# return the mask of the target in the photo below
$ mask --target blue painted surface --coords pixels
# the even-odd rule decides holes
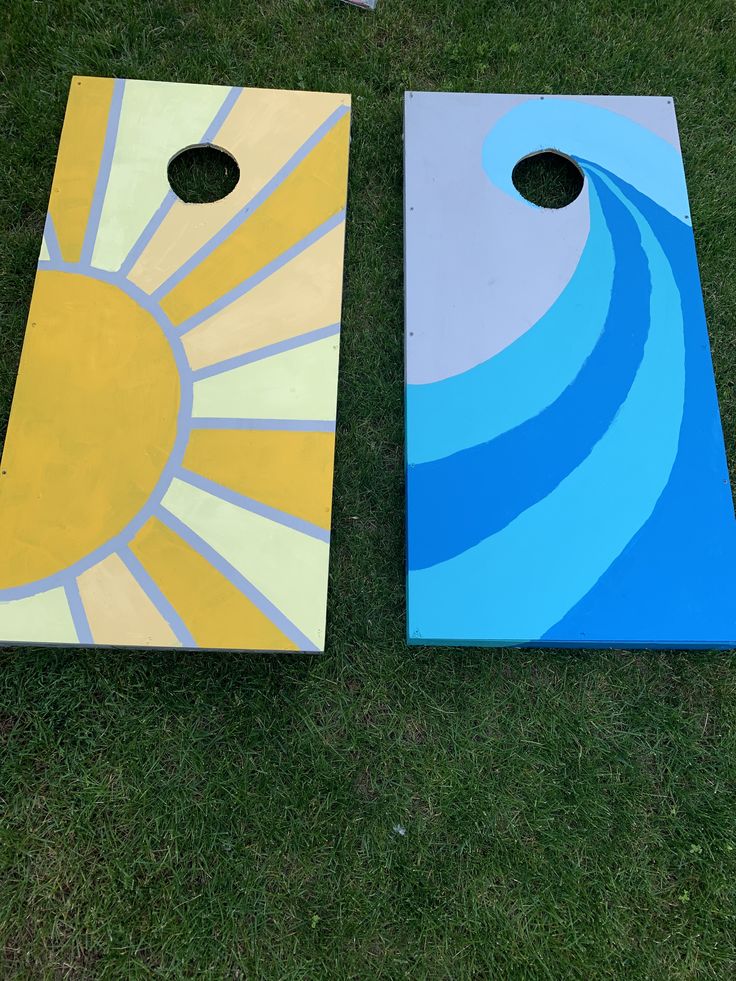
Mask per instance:
[[[412,507],[409,546],[409,569],[426,568],[453,557],[505,527],[528,508],[545,498],[587,457],[609,427],[631,387],[642,358],[649,329],[649,269],[635,219],[593,171],[592,178],[603,207],[600,219],[615,242],[615,275],[604,326],[591,353],[555,401],[540,412],[491,440],[437,460],[408,467],[407,482]],[[556,306],[575,304],[583,321],[588,321],[585,306],[570,296],[576,289],[572,283]],[[545,359],[533,353],[537,374],[549,374],[554,351]],[[452,514],[452,521],[437,523],[437,513]],[[591,224],[591,236],[598,237],[599,227]],[[510,378],[511,387],[523,380]],[[535,378],[532,374],[530,388],[535,388]]]
[[[407,388],[408,619],[410,643],[642,647],[732,647],[736,642],[736,532],[697,269],[680,158],[678,174],[667,143],[648,161],[644,152],[659,138],[626,119],[627,144],[609,152],[621,125],[607,110],[585,105],[580,118],[588,127],[596,160],[578,156],[591,196],[589,239],[569,283],[541,321],[495,357],[449,379]],[[497,160],[489,163],[488,148],[493,144],[513,147],[506,163],[510,169],[523,152],[521,138],[530,113],[523,102],[500,120],[486,140],[480,165],[497,176]],[[570,153],[569,145],[551,142],[557,125],[565,138],[576,110],[574,100],[565,100],[563,127],[559,108],[550,111],[543,134],[548,144]],[[579,327],[583,335],[597,322],[596,339],[587,358],[570,357],[567,337]],[[636,188],[625,175],[650,192],[656,182],[646,168],[669,159],[656,199]],[[552,400],[538,394],[539,378],[556,377],[560,392]],[[412,292],[422,284],[407,281],[407,330],[411,329]],[[613,243],[613,277],[602,245],[606,240]],[[452,426],[438,426],[445,398]],[[538,117],[553,100],[535,100],[534,118]],[[499,407],[506,382],[511,408]],[[517,420],[517,406],[526,406],[528,417]],[[602,328],[595,311],[605,304]],[[473,324],[458,324],[455,329],[473,331]],[[591,303],[575,302],[582,296],[595,297]]]

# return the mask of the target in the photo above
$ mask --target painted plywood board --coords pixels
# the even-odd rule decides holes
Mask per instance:
[[[324,647],[350,111],[345,95],[74,77],[71,86],[0,475],[0,642],[274,650],[320,650]],[[168,186],[167,165],[180,150],[195,144],[216,144],[239,161],[240,178],[232,193],[212,204],[184,204]]]
[[[408,547],[408,635],[410,643],[606,647],[730,647],[736,644],[736,530],[673,101],[665,97],[575,97],[408,93],[405,102],[406,390]],[[512,169],[523,156],[551,149],[574,159],[585,177],[581,194],[564,209],[539,208],[522,198],[512,182]]]

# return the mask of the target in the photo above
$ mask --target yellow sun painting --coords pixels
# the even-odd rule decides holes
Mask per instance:
[[[350,112],[350,98],[344,95],[79,77],[73,78],[0,474],[0,642],[258,650],[320,650],[324,649]],[[234,191],[212,204],[185,204],[168,187],[167,164],[183,148],[202,144],[220,147],[237,160],[241,173]]]

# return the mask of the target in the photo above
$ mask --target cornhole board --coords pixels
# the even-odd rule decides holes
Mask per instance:
[[[349,131],[349,96],[75,76],[71,86],[0,475],[0,640],[5,643],[319,651],[324,645]],[[166,166],[180,150],[209,143],[228,151],[240,165],[239,183],[227,197],[212,204],[184,204],[169,187]]]
[[[406,390],[408,546],[408,636],[410,643],[574,647],[733,647],[736,641],[736,530],[674,108],[671,98],[572,97],[407,93],[405,106]],[[541,209],[520,197],[511,175],[520,158],[550,149],[573,159],[585,177],[581,194],[564,209]]]

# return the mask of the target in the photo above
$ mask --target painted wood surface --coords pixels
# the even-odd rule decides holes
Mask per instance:
[[[685,179],[672,99],[648,97],[565,97],[407,93],[405,108],[406,256],[406,378],[408,553],[408,633],[409,643],[605,647],[733,647],[736,642],[736,526],[710,356]],[[573,158],[585,176],[581,195],[560,210],[540,208],[522,198],[512,183],[512,168],[525,155],[551,149]]]
[[[0,475],[0,642],[273,650],[321,650],[324,646],[351,99],[345,95],[74,77],[71,88]],[[230,195],[212,204],[184,204],[168,187],[167,164],[181,149],[196,144],[214,144],[239,161],[240,180]]]

